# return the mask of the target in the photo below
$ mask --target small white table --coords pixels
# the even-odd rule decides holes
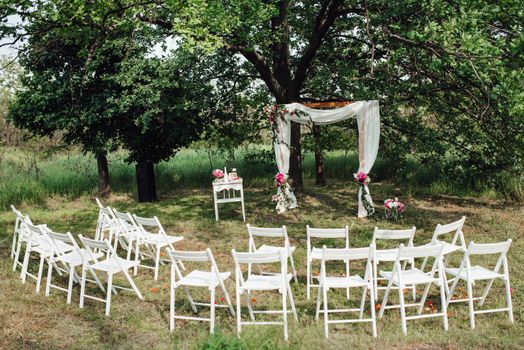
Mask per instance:
[[[243,219],[244,222],[245,220],[244,195],[243,190],[243,182],[242,178],[226,182],[220,180],[213,180],[213,187],[214,205],[216,221],[220,220],[219,219],[218,208],[218,204],[226,203],[239,202],[241,203]],[[237,191],[239,192],[239,196],[237,196]],[[222,196],[218,197],[221,192]]]

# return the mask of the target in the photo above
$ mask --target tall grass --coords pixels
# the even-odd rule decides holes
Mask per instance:
[[[23,202],[40,204],[45,202],[46,198],[53,196],[63,196],[71,199],[83,195],[95,194],[97,190],[97,169],[94,157],[76,152],[72,152],[56,154],[47,159],[38,161],[30,166],[19,150],[13,149],[4,150],[6,155],[0,162],[0,208],[5,208],[12,204],[18,204]],[[210,187],[210,173],[213,168],[236,167],[243,178],[246,187],[264,187],[272,185],[272,179],[277,170],[271,148],[252,147],[235,151],[235,160],[227,159],[218,152],[208,153],[191,149],[184,149],[168,160],[156,165],[157,188],[161,194],[177,189]],[[401,164],[390,160],[378,159],[371,173],[373,182],[388,181],[392,182],[405,194],[467,194],[473,191],[443,179],[438,168],[418,163],[414,158]],[[119,193],[136,193],[136,186],[134,166],[125,162],[126,154],[122,152],[115,152],[108,157],[110,177],[110,185],[113,191]],[[358,154],[335,151],[325,154],[325,168],[328,181],[351,181],[358,166]],[[500,195],[520,201],[524,201],[524,176],[518,177],[503,175],[501,182],[503,186]],[[312,182],[315,176],[315,163],[313,154],[305,153],[303,163],[303,173],[306,180]]]

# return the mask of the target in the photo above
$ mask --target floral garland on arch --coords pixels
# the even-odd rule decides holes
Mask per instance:
[[[372,216],[375,212],[375,208],[372,203],[368,200],[369,194],[367,188],[367,184],[371,181],[369,175],[364,172],[360,171],[354,174],[354,178],[358,186],[359,186],[360,198],[368,216]]]
[[[277,202],[276,209],[279,214],[280,214],[288,210],[291,206],[294,200],[289,196],[289,192],[291,188],[287,181],[287,176],[280,172],[275,175],[274,179],[275,185],[277,188],[277,194],[272,196],[272,201]]]

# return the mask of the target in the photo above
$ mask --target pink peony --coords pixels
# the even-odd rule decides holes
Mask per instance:
[[[279,172],[275,176],[275,182],[278,187],[283,186],[286,182],[285,176],[284,174]]]
[[[212,172],[212,176],[218,179],[223,178],[224,176],[224,172],[222,170],[218,169],[214,169]]]

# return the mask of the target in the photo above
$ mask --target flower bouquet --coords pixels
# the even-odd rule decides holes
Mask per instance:
[[[359,187],[360,199],[366,211],[368,216],[373,215],[375,211],[375,208],[373,204],[370,200],[369,194],[367,188],[367,184],[370,183],[370,177],[364,172],[360,171],[353,175],[356,182]]]
[[[393,199],[387,199],[384,201],[385,215],[386,219],[393,218],[394,218],[397,222],[401,216],[402,218],[402,213],[404,213],[406,209],[406,207],[404,203],[400,202],[398,198],[396,197]]]
[[[292,204],[293,200],[289,194],[289,185],[286,180],[286,175],[279,172],[274,177],[275,181],[275,185],[277,188],[277,194],[272,196],[272,201],[277,202],[276,210],[279,214],[285,212]]]
[[[222,170],[218,169],[214,169],[212,172],[212,176],[214,177],[216,181],[219,181],[223,179],[224,177],[224,172]]]

